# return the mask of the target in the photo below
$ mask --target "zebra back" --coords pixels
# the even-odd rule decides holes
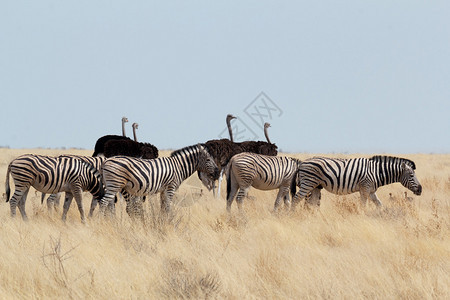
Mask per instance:
[[[70,154],[64,154],[59,156],[57,156],[61,158],[64,157],[68,157],[72,158],[79,159],[91,165],[100,172],[102,164],[106,159],[106,157],[100,156],[93,157],[91,156],[74,155]]]
[[[403,158],[397,157],[387,156],[377,155],[370,158],[368,159],[374,162],[390,164],[399,164],[404,163],[408,165],[414,170],[416,169],[416,167],[415,163],[411,160]]]

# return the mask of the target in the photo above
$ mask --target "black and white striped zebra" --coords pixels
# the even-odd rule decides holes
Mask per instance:
[[[239,211],[242,209],[242,202],[250,187],[262,190],[268,190],[279,189],[274,206],[276,211],[282,198],[286,206],[289,207],[289,190],[293,175],[296,173],[300,161],[296,159],[288,157],[272,156],[263,155],[247,152],[243,152],[232,157],[229,164],[227,183],[227,211],[230,212],[232,203],[235,196]]]
[[[40,192],[52,194],[60,192],[66,192],[66,199],[62,218],[65,220],[72,199],[74,196],[82,219],[83,223],[85,219],[82,203],[82,191],[89,191],[97,200],[104,196],[104,191],[100,173],[91,165],[73,157],[54,157],[30,154],[26,154],[14,159],[9,165],[7,170],[5,188],[6,192],[7,202],[10,201],[11,217],[16,215],[17,204],[24,220],[26,220],[25,206],[26,198],[30,188],[33,187]],[[15,191],[10,200],[10,182],[9,178],[10,174],[13,179],[15,184]]]
[[[161,202],[161,209],[166,212],[170,211],[171,200],[175,192],[183,181],[193,174],[196,171],[202,171],[212,178],[210,180],[216,180],[219,175],[218,168],[211,156],[202,144],[197,145],[189,146],[173,152],[170,157],[162,157],[154,159],[142,159],[123,156],[118,156],[109,158],[104,162],[102,170],[103,179],[105,184],[105,195],[100,202],[100,210],[103,214],[107,205],[112,202],[115,194],[119,192],[123,194],[126,199],[132,197],[139,197],[160,192]]]
[[[414,171],[416,167],[414,162],[403,158],[387,156],[374,156],[370,158],[343,159],[320,157],[311,158],[306,160],[301,163],[297,173],[293,179],[291,187],[291,192],[293,196],[292,207],[295,207],[296,204],[314,189],[322,187],[332,193],[340,195],[350,194],[359,191],[362,204],[366,204],[368,197],[378,206],[383,205],[375,193],[379,187],[392,183],[399,182],[415,194],[420,195],[422,191],[422,187],[417,178]],[[321,205],[319,201],[311,204]],[[298,185],[299,191],[295,192]]]
[[[98,156],[94,157],[90,156],[84,156],[78,155],[64,154],[57,157],[69,157],[81,160],[91,165],[100,173],[101,167],[103,163],[106,159],[104,156]],[[52,194],[47,198],[47,207],[50,212],[54,208],[59,207],[59,202],[62,192],[58,193]],[[89,217],[92,217],[94,209],[97,205],[99,199],[93,196],[91,203],[90,211],[89,212]],[[45,193],[42,193],[41,203],[43,203],[45,197]],[[70,203],[67,204],[70,206]]]

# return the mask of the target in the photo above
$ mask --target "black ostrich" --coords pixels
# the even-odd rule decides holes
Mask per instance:
[[[136,142],[130,139],[125,140],[110,140],[105,143],[104,148],[104,153],[105,157],[109,158],[109,157],[121,155],[139,158],[148,159],[153,159],[158,157],[158,148],[153,145],[149,143]]]
[[[125,123],[129,121],[126,117],[122,117],[122,136],[118,135],[106,135],[99,138],[96,143],[94,148],[94,152],[92,156],[95,157],[101,154],[104,154],[105,145],[108,141],[113,140],[130,140],[125,134]]]
[[[97,140],[95,147],[93,156],[97,156],[101,154],[108,158],[114,156],[122,155],[140,158],[149,159],[158,158],[158,149],[153,145],[149,143],[143,143],[137,141],[136,130],[138,126],[137,122],[132,124],[133,130],[134,141],[129,138],[125,136],[125,123],[129,121],[126,117],[122,117],[122,136],[116,135],[107,135],[102,137]]]
[[[104,153],[105,157],[109,158],[109,157],[121,155],[139,158],[148,159],[153,159],[158,157],[158,148],[151,144],[147,143],[138,142],[136,131],[138,127],[138,123],[132,123],[134,141],[130,139],[126,140],[111,140],[106,142],[104,148]]]

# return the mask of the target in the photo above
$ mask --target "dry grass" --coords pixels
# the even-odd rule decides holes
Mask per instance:
[[[60,214],[48,215],[47,209],[40,204],[40,195],[30,191],[26,207],[30,220],[24,223],[20,217],[12,220],[9,215],[9,204],[0,205],[0,271],[0,295],[6,299],[52,298],[91,299],[206,298],[285,298],[292,299],[321,298],[434,299],[450,299],[450,155],[421,155],[406,155],[415,161],[418,167],[417,174],[424,188],[423,194],[411,203],[402,200],[404,189],[399,183],[381,188],[377,194],[386,206],[379,211],[371,204],[366,208],[360,208],[357,194],[340,198],[323,191],[321,211],[305,211],[299,206],[295,213],[271,214],[276,192],[250,191],[251,198],[244,200],[245,214],[239,215],[234,202],[231,216],[225,212],[225,199],[215,200],[211,194],[203,189],[195,176],[187,180],[179,190],[174,215],[168,220],[159,215],[159,197],[150,197],[145,204],[145,224],[131,222],[125,211],[123,202],[118,204],[116,220],[99,220],[98,216],[82,224],[76,206],[72,205],[65,225],[60,219]],[[0,174],[6,174],[7,164],[18,155],[29,152],[54,155],[65,153],[90,155],[92,151],[74,150],[26,150],[0,149]],[[85,195],[84,206],[89,207],[90,196]],[[395,196],[397,201],[389,201],[389,192]],[[314,155],[300,154],[295,156],[305,158]],[[0,194],[4,194],[4,185],[0,184]]]

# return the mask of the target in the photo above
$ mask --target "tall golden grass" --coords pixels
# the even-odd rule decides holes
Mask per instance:
[[[216,199],[201,186],[195,175],[183,183],[178,193],[172,218],[166,220],[159,215],[159,196],[152,196],[145,202],[146,224],[131,221],[125,212],[123,203],[119,201],[115,220],[99,219],[98,215],[82,224],[76,205],[72,204],[66,224],[61,221],[61,212],[51,213],[40,202],[40,194],[30,190],[26,206],[30,221],[24,223],[20,216],[11,220],[8,202],[0,206],[0,293],[3,299],[58,298],[81,299],[222,298],[277,298],[294,299],[319,298],[436,299],[450,299],[450,155],[402,155],[417,163],[417,175],[423,186],[423,195],[414,197],[413,202],[403,201],[404,188],[398,183],[380,188],[378,194],[385,207],[377,210],[371,202],[366,208],[359,207],[359,194],[338,197],[323,190],[321,210],[310,212],[299,206],[294,213],[272,213],[276,191],[266,192],[250,189],[249,198],[244,200],[245,213],[240,215],[234,202],[231,215],[226,214],[224,192],[221,199]],[[36,149],[28,150],[0,149],[0,176],[5,176],[8,163],[23,152],[51,155],[66,153],[91,155],[92,150],[54,150]],[[292,156],[304,159],[316,154],[296,154]],[[90,194],[84,196],[84,206],[89,208]],[[396,198],[389,201],[389,192]],[[327,155],[337,157],[350,157],[345,155]],[[0,193],[6,192],[2,183]]]

